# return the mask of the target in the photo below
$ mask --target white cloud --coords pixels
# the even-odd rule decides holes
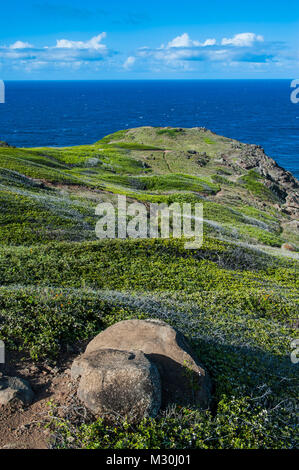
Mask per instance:
[[[262,42],[264,41],[264,37],[260,35],[256,35],[255,33],[243,33],[235,35],[233,38],[223,38],[221,44],[225,46],[226,45],[231,45],[241,47],[251,47],[256,42]]]
[[[60,49],[62,48],[67,49],[71,49],[80,50],[84,49],[97,50],[102,50],[106,49],[106,45],[102,44],[101,41],[106,37],[106,33],[104,32],[86,41],[75,41],[64,39],[57,40],[55,48]]]
[[[0,46],[0,63],[4,64],[13,68],[22,68],[28,71],[33,70],[37,70],[48,66],[53,69],[57,68],[70,67],[77,69],[81,67],[90,68],[95,70],[100,62],[107,59],[114,54],[102,41],[107,36],[104,32],[86,41],[74,41],[66,39],[58,39],[55,45],[50,45],[42,47],[36,47],[26,42],[17,40],[14,44]]]
[[[187,33],[184,33],[180,36],[178,36],[171,41],[167,44],[167,48],[180,47],[189,47],[198,46],[200,42],[191,40],[191,39]]]
[[[261,67],[273,63],[278,65],[287,59],[284,43],[264,42],[263,36],[253,33],[243,33],[217,41],[212,37],[200,40],[195,40],[186,32],[175,37],[159,47],[143,47],[138,49],[130,55],[119,55],[105,44],[106,33],[102,33],[85,40],[58,39],[51,45],[37,47],[25,42],[18,40],[13,44],[0,46],[0,66],[15,68],[40,69],[48,67],[49,70],[67,68],[74,69],[83,68],[94,71],[101,70],[102,62],[111,69],[119,70],[119,66],[128,71],[137,69],[145,71],[150,70],[155,72],[168,70],[175,71],[205,70],[205,66],[215,70],[236,65],[236,67],[249,67],[251,63]],[[292,67],[295,60],[295,55],[293,59],[288,59]]]
[[[216,41],[217,43],[216,39],[212,38],[214,39],[206,39],[206,41],[205,42],[200,45],[203,46],[203,47],[216,45]]]
[[[265,45],[263,36],[253,33],[244,33],[238,34],[231,38],[224,38],[219,42],[213,38],[209,38],[202,42],[191,39],[189,34],[185,33],[174,38],[165,45],[155,48],[144,47],[139,49],[137,53],[140,66],[153,68],[161,65],[170,69],[190,70],[193,66],[200,68],[199,62],[211,63],[211,67],[227,67],[234,63],[243,64],[243,67],[248,67],[252,64],[260,64],[260,66],[276,61],[281,52],[281,45],[274,43],[268,43]],[[194,64],[198,61],[198,65]]]
[[[186,48],[199,47],[203,47],[212,46],[216,44],[216,39],[211,38],[207,39],[202,43],[198,41],[194,40],[192,40],[188,34],[189,33],[184,33],[180,36],[178,36],[169,42],[168,43],[166,47],[167,49],[174,48]],[[162,44],[161,49],[165,48],[164,44],[163,46]]]
[[[132,65],[133,66],[136,61],[136,58],[132,56],[129,56],[124,63],[123,66],[125,69],[129,69]]]
[[[8,47],[11,49],[20,49],[33,48],[33,46],[29,43],[28,42],[16,41],[16,42]]]

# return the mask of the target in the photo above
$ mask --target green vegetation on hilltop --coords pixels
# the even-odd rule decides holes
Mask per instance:
[[[294,448],[298,439],[296,410],[298,366],[290,361],[291,342],[298,334],[298,258],[299,238],[289,213],[285,209],[284,189],[274,192],[259,169],[246,164],[254,150],[245,145],[216,135],[202,128],[182,129],[141,127],[112,134],[92,145],[63,148],[20,149],[0,147],[0,339],[4,340],[9,350],[16,350],[36,361],[58,361],[61,354],[90,339],[107,326],[126,318],[159,318],[178,328],[186,335],[213,380],[213,405],[209,411],[185,408],[168,410],[155,419],[145,420],[134,428],[124,422],[113,428],[101,420],[74,425],[56,416],[55,403],[53,409],[54,447],[123,448]],[[115,202],[117,194],[127,195],[130,201],[161,203],[202,203],[204,211],[204,244],[199,250],[186,250],[182,239],[97,240],[95,233],[95,207],[100,201]],[[281,250],[284,242],[292,243],[294,252]]]

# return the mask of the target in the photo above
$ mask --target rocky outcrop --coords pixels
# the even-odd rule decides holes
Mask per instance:
[[[299,216],[299,194],[298,192],[296,193],[290,193],[286,198],[286,202],[284,206],[284,209],[286,213],[295,218],[298,218]]]
[[[191,350],[184,336],[179,332],[166,323],[159,320],[127,320],[115,324],[101,333],[92,340],[87,347],[86,352],[88,354],[99,350],[108,348],[117,349],[125,351],[136,350],[140,350],[144,352],[148,359],[156,365],[160,373],[162,389],[162,404],[164,407],[170,403],[178,403],[182,405],[197,405],[203,408],[207,408],[210,400],[210,381],[206,372],[199,363],[195,355]]]
[[[1,147],[8,148],[15,148],[15,147],[8,144],[7,142],[3,141],[0,140],[0,149]]]
[[[112,349],[97,349],[83,355],[74,361],[71,371],[73,379],[80,378],[77,395],[95,415],[114,420],[120,418],[125,418],[131,422],[139,421],[144,417],[155,417],[160,409],[161,401],[161,390],[159,374],[155,365],[149,361],[141,351],[123,351]]]
[[[293,176],[291,172],[287,171],[281,167],[271,158],[266,155],[262,147],[254,145],[246,145],[242,151],[238,163],[245,170],[255,169],[266,179],[265,184],[280,200],[284,211],[293,217],[299,217],[299,181]]]

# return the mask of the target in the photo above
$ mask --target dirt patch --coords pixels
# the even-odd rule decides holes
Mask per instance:
[[[166,156],[169,152],[172,152],[168,150],[167,150],[163,152],[163,158],[168,169],[171,174],[171,170],[168,162]]]
[[[72,401],[76,393],[75,384],[71,381],[70,374],[70,366],[75,356],[64,358],[57,366],[53,367],[46,364],[33,364],[30,359],[23,360],[16,355],[8,355],[6,365],[1,365],[0,372],[7,375],[20,377],[28,381],[35,395],[33,403],[26,407],[17,400],[5,406],[0,406],[0,449],[46,449],[51,446],[50,442],[51,434],[49,430],[46,426],[50,421],[50,413],[51,409],[50,402],[57,405],[58,408],[62,410]]]

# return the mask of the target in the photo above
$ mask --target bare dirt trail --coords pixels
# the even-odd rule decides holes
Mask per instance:
[[[168,169],[171,174],[171,169],[167,160],[166,155],[172,151],[169,150],[167,150],[163,152],[163,158]]]

